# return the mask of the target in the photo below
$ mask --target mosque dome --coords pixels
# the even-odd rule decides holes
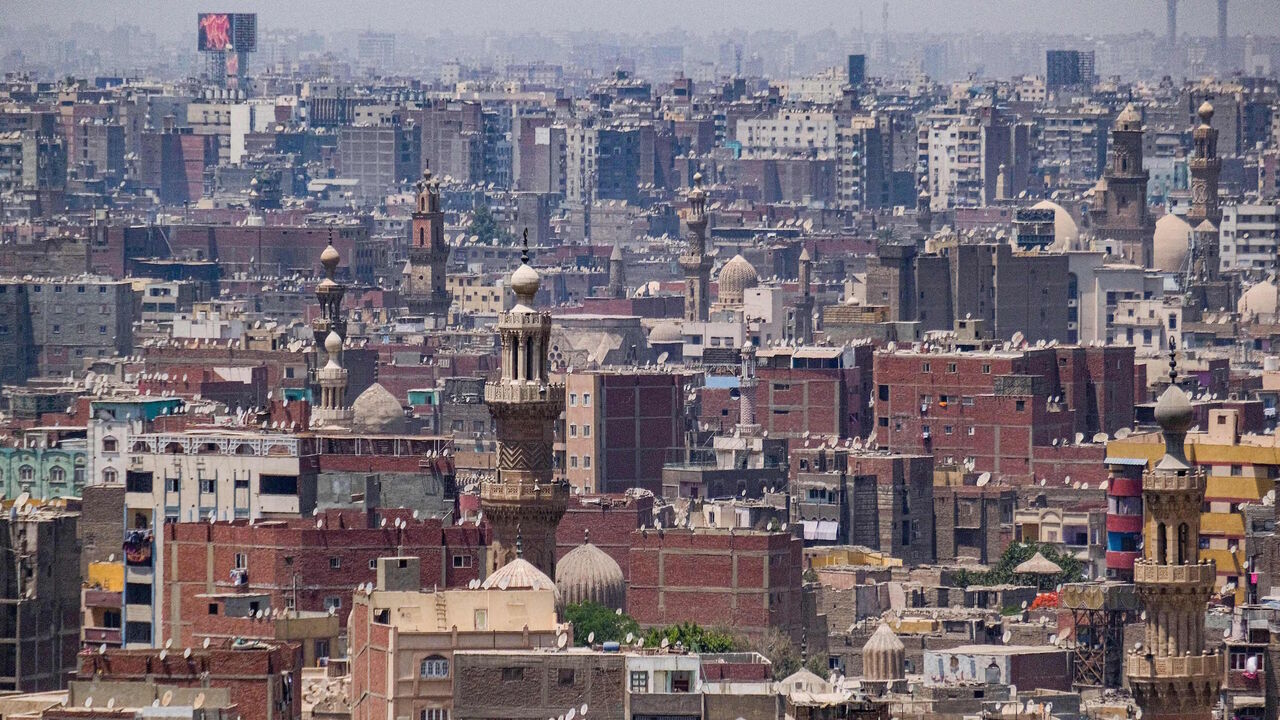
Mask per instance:
[[[905,647],[887,623],[881,623],[863,647],[863,679],[873,681],[889,681],[900,680],[904,678]]]
[[[1162,272],[1175,273],[1183,271],[1189,252],[1193,228],[1182,218],[1170,212],[1156,221],[1153,242],[1153,258],[1154,268]]]
[[[558,600],[559,593],[555,583],[548,576],[527,560],[518,557],[497,570],[484,580],[481,587],[485,589],[512,590],[549,590],[555,592]]]
[[[1237,306],[1237,311],[1242,315],[1250,315],[1254,317],[1272,317],[1276,315],[1280,297],[1280,292],[1273,278],[1254,285],[1242,294]]]
[[[330,242],[322,252],[320,259],[322,266],[330,273],[335,272],[340,260],[340,255]]]
[[[1193,421],[1193,408],[1185,392],[1175,384],[1171,384],[1160,396],[1154,409],[1154,417],[1165,433],[1185,434]]]
[[[1054,223],[1055,241],[1047,250],[1058,252],[1073,249],[1077,246],[1079,235],[1078,225],[1067,210],[1055,202],[1048,200],[1044,200],[1032,206],[1032,209],[1038,209],[1043,210],[1050,209],[1054,211]]]
[[[536,295],[540,286],[540,274],[527,263],[522,263],[511,276],[511,286],[521,304],[532,307],[533,299]]]
[[[742,304],[745,290],[757,287],[759,279],[755,267],[740,254],[736,255],[721,268],[718,278],[718,290],[720,302],[727,303]]]
[[[558,561],[556,565],[556,584],[565,605],[591,601],[616,610],[625,606],[626,585],[621,568],[614,559],[594,544],[585,541]]]
[[[650,345],[661,344],[683,343],[683,336],[680,328],[674,322],[662,322],[653,326],[649,333],[648,338]]]
[[[351,426],[353,431],[364,433],[395,434],[403,432],[405,428],[405,418],[402,404],[384,387],[378,383],[374,383],[358,396],[352,405],[352,418]]]

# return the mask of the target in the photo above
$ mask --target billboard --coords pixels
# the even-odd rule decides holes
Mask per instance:
[[[255,13],[199,13],[198,18],[198,51],[214,51],[256,52],[256,41],[257,19]]]

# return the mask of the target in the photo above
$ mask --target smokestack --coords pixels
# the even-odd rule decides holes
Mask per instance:
[[[1228,0],[1218,0],[1218,34],[1220,61],[1223,67],[1226,68],[1226,60],[1228,40],[1227,22],[1228,14]]]
[[[1167,38],[1171,48],[1177,39],[1177,4],[1178,0],[1166,0],[1167,10]]]

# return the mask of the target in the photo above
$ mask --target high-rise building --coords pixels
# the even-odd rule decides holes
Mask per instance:
[[[1147,203],[1148,172],[1143,168],[1143,119],[1131,103],[1118,116],[1112,128],[1112,146],[1109,163],[1103,177],[1095,187],[1094,207],[1090,211],[1094,221],[1094,234],[1103,245],[1110,244],[1115,253],[1123,257],[1126,261],[1146,267],[1152,267],[1154,225]]]
[[[485,400],[496,423],[498,450],[496,475],[481,483],[481,508],[493,531],[489,563],[491,572],[523,556],[549,577],[555,576],[557,524],[567,508],[568,485],[558,474],[554,464],[554,427],[565,406],[565,386],[549,381],[547,355],[551,329],[551,315],[533,308],[542,279],[529,263],[527,237],[521,265],[512,275],[510,283],[518,304],[499,316],[498,331],[501,337],[501,377],[485,385]]]
[[[1171,361],[1170,384],[1157,402],[1154,413],[1165,437],[1165,455],[1142,477],[1143,535],[1142,557],[1134,562],[1133,577],[1137,594],[1143,606],[1146,623],[1145,640],[1127,656],[1126,673],[1134,697],[1147,720],[1208,720],[1217,702],[1222,674],[1222,657],[1205,643],[1205,611],[1217,575],[1214,561],[1200,558],[1200,520],[1206,485],[1205,470],[1191,466],[1184,454],[1184,438],[1194,419],[1193,407],[1176,382],[1176,362]]]
[[[403,289],[406,304],[411,315],[422,316],[431,327],[442,327],[446,324],[450,301],[446,280],[446,266],[449,256],[449,248],[445,241],[443,213],[440,206],[440,188],[438,180],[433,180],[431,172],[428,168],[417,185],[416,205],[412,216],[411,243],[408,253],[409,261],[405,267]]]
[[[850,86],[857,86],[863,84],[866,78],[866,58],[865,54],[849,54],[847,60],[847,81]]]
[[[1064,50],[1047,50],[1046,55],[1046,84],[1049,89],[1056,89],[1064,87],[1092,85],[1094,80],[1095,56],[1094,51]]]
[[[396,39],[394,33],[361,32],[357,40],[357,55],[360,67],[365,68],[384,71],[390,71],[395,65],[395,51]]]
[[[700,172],[694,174],[694,188],[689,192],[690,213],[686,221],[689,229],[689,240],[685,252],[681,256],[679,261],[685,275],[685,321],[705,322],[708,316],[709,280],[712,261],[706,253],[706,230],[707,226],[706,205],[706,194],[702,187],[702,176]]]

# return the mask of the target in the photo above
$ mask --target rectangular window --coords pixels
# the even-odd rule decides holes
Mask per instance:
[[[880,401],[888,401],[890,397],[890,390],[888,385],[882,385],[884,384],[878,386],[878,397]]]
[[[483,631],[487,629],[487,609],[476,609],[474,613],[474,629],[477,631]]]
[[[263,474],[260,478],[260,493],[270,495],[296,495],[298,490],[296,476],[273,475]]]
[[[591,427],[588,423],[583,425],[582,433],[583,437],[591,437]]]
[[[1015,400],[1015,411],[1021,412],[1025,410],[1025,400]]]
[[[562,686],[571,686],[575,684],[575,670],[572,668],[559,668],[557,674],[558,684]]]
[[[583,455],[583,467],[589,469],[591,466],[591,455]]]
[[[323,602],[325,610],[336,610],[341,609],[342,605],[341,598],[337,596],[326,596]]]
[[[948,363],[947,368],[948,373],[957,373],[957,364],[953,362],[952,363]]]
[[[923,362],[921,368],[921,372],[926,373],[931,372],[931,364],[928,362]]]
[[[181,479],[176,477],[171,478],[166,478],[165,481],[166,492],[175,493],[180,492],[181,484]]]
[[[582,399],[582,403],[584,407],[591,407],[591,393],[583,393]]]
[[[200,481],[200,492],[204,494],[211,494],[215,492],[215,480],[213,479],[202,478]]]
[[[150,605],[152,601],[152,585],[145,583],[126,583],[125,594],[125,603],[137,605]]]
[[[218,615],[218,603],[208,603],[208,615]]]
[[[126,488],[127,492],[137,492],[148,493],[152,492],[152,484],[153,474],[149,472],[140,472],[126,471]]]
[[[234,569],[247,569],[247,554],[243,553],[236,553],[234,559]]]
[[[454,568],[470,568],[472,565],[472,558],[468,555],[453,555],[452,560],[452,564]]]
[[[329,557],[329,566],[331,570],[337,570],[341,569],[341,559],[337,557]]]
[[[516,682],[523,681],[524,677],[524,667],[507,667],[502,669],[502,680],[505,682]]]
[[[983,364],[981,367],[981,372],[984,374],[991,374],[991,364]]]
[[[629,686],[630,692],[635,693],[648,693],[648,671],[633,671],[630,673]]]
[[[577,393],[569,393],[569,404],[572,408],[577,406]]]
[[[578,456],[572,455],[570,458],[570,468],[578,468]]]
[[[572,439],[577,437],[577,428],[576,424],[569,424],[569,435]]]

